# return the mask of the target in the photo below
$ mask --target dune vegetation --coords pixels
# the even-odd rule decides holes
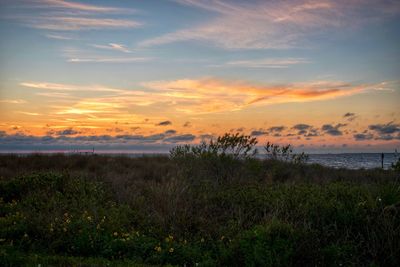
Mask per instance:
[[[120,156],[82,155],[0,155],[0,266],[154,266],[166,265],[177,266],[400,266],[400,176],[398,171],[377,169],[365,170],[334,169],[317,165],[305,164],[306,154],[292,154],[291,148],[267,144],[263,152],[270,155],[267,160],[255,158],[257,140],[248,136],[236,135],[225,135],[214,141],[195,146],[186,145],[174,147],[169,156],[146,156],[135,158]]]

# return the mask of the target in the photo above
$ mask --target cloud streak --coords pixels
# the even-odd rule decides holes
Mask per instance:
[[[266,105],[282,103],[301,102],[315,101],[331,99],[348,96],[365,92],[369,90],[373,90],[380,85],[362,84],[354,84],[342,82],[330,81],[320,81],[304,83],[297,83],[276,85],[251,83],[244,81],[229,81],[212,78],[206,78],[197,80],[186,79],[171,81],[160,81],[143,83],[143,86],[158,91],[161,99],[175,101],[177,104],[177,110],[188,113],[203,113],[218,112],[240,110],[253,105]]]
[[[267,58],[265,59],[245,60],[233,61],[229,61],[222,65],[221,66],[231,67],[252,68],[276,68],[280,69],[283,68],[287,68],[294,65],[310,63],[311,62],[303,58]]]
[[[110,50],[122,52],[126,53],[130,53],[133,52],[129,50],[125,45],[121,44],[114,43],[110,43],[107,45],[103,45],[93,44],[92,46],[96,48]]]
[[[87,30],[109,29],[132,28],[137,28],[142,26],[142,23],[133,20],[123,19],[96,18],[81,17],[59,16],[49,16],[45,17],[38,17],[27,19],[27,25],[34,28],[47,30],[64,31]]]
[[[81,3],[76,1],[54,0],[20,0],[15,4],[5,3],[6,8],[8,6],[13,9],[13,15],[6,16],[5,18],[15,20],[28,27],[44,30],[48,30],[52,32],[45,35],[47,38],[63,40],[69,40],[72,38],[53,32],[55,31],[72,31],[91,30],[114,29],[128,29],[142,27],[143,23],[122,15],[133,14],[136,10],[129,8],[124,8]],[[118,18],[114,17],[118,14]]]
[[[25,100],[21,99],[0,99],[0,103],[15,104],[25,104],[26,102]]]
[[[40,2],[47,5],[54,7],[58,7],[70,9],[83,11],[87,11],[99,13],[123,13],[129,11],[126,9],[113,7],[109,7],[80,3],[61,0],[41,0]]]
[[[96,57],[94,58],[73,58],[67,59],[67,62],[74,63],[128,63],[143,62],[147,62],[152,60],[151,58],[141,57]]]
[[[387,1],[377,2],[366,0],[335,1],[331,0],[319,1],[294,1],[286,0],[282,1],[238,2],[219,0],[178,0],[177,2],[185,5],[210,11],[214,17],[210,22],[172,32],[141,42],[140,46],[152,46],[166,44],[181,41],[198,41],[227,49],[256,49],[287,48],[305,45],[307,37],[319,34],[345,26],[351,26],[361,24],[379,17],[387,17],[399,12],[399,4],[394,1]],[[360,5],[371,10],[367,17],[361,12]]]
[[[50,90],[61,91],[78,91],[82,92],[83,91],[104,92],[108,92],[121,93],[126,92],[126,90],[120,89],[111,88],[102,86],[95,85],[89,86],[78,85],[66,84],[57,83],[41,82],[23,82],[19,85],[26,87],[38,89]]]
[[[200,114],[236,111],[245,109],[251,106],[262,106],[283,103],[295,103],[326,100],[363,93],[374,90],[382,85],[364,84],[356,84],[334,81],[319,81],[303,83],[278,84],[268,84],[252,83],[240,80],[230,81],[213,78],[204,78],[202,79],[184,79],[180,80],[147,82],[142,84],[143,89],[124,89],[114,88],[98,85],[79,85],[43,82],[21,82],[21,86],[43,91],[38,93],[49,97],[62,98],[66,96],[63,100],[71,103],[68,107],[64,106],[61,110],[57,110],[58,114],[84,114],[97,113],[101,110],[116,112],[135,106],[144,106],[161,107],[177,113]],[[73,96],[91,92],[96,93],[96,97],[82,98]]]

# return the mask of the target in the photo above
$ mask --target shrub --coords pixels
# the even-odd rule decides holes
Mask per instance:
[[[192,156],[200,158],[203,157],[213,156],[218,157],[231,157],[234,159],[241,159],[248,158],[255,155],[257,151],[254,146],[257,144],[257,139],[250,136],[240,135],[239,133],[233,134],[226,133],[225,135],[219,136],[216,140],[212,140],[208,143],[203,142],[202,144],[193,146],[190,145],[178,146],[172,149],[170,153],[171,158],[176,158]]]
[[[396,171],[399,172],[400,172],[400,157],[399,159],[398,157],[397,162],[391,164],[391,168]]]
[[[269,157],[269,158],[274,160],[289,161],[296,164],[304,164],[308,160],[309,156],[303,152],[299,154],[293,154],[293,149],[291,145],[282,146],[267,142],[267,143],[264,147],[264,149]]]
[[[296,233],[292,226],[277,220],[273,220],[267,224],[253,227],[251,230],[246,231],[232,244],[230,257],[225,264],[231,266],[291,266],[294,254],[296,242]]]
[[[247,166],[245,163],[250,160],[257,152],[255,146],[257,142],[256,138],[244,135],[241,135],[237,134],[226,134],[217,138],[216,141],[212,140],[208,143],[203,142],[199,145],[189,145],[177,146],[170,151],[170,158],[177,163],[183,176],[189,179],[193,182],[197,182],[208,178],[218,183],[229,180],[232,180],[242,175]],[[253,163],[252,170],[257,169]]]

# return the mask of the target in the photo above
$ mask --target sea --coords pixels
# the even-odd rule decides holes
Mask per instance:
[[[382,153],[333,153],[331,154],[309,154],[308,164],[312,164],[314,163],[330,167],[336,168],[359,169],[365,169],[382,168]],[[144,156],[169,155],[164,152],[155,152],[151,153],[147,152],[143,153],[133,152],[129,150],[98,150],[93,153],[91,150],[83,151],[26,151],[11,152],[11,151],[0,151],[0,154],[15,154],[23,156],[35,153],[36,154],[52,154],[61,153],[69,155],[70,154],[77,154],[90,155],[94,154],[103,155],[118,156],[137,157]],[[400,153],[384,153],[383,162],[383,169],[389,169],[400,157]]]
[[[309,154],[309,158],[308,163],[315,163],[335,168],[361,169],[365,169],[382,168],[382,153],[343,153],[341,154]],[[384,169],[389,169],[393,163],[397,162],[400,156],[400,154],[390,153],[384,153],[383,164]]]

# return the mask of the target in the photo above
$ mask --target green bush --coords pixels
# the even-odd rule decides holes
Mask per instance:
[[[293,259],[297,237],[294,229],[288,224],[274,220],[265,225],[252,227],[252,229],[244,232],[231,246],[231,253],[224,265],[231,266],[289,266],[293,265]]]
[[[221,183],[234,180],[244,176],[254,174],[259,176],[260,167],[256,164],[260,162],[251,159],[257,152],[255,146],[258,140],[249,136],[236,134],[226,134],[219,137],[215,140],[211,140],[208,144],[204,142],[199,145],[189,145],[177,146],[170,151],[170,158],[175,162],[181,171],[181,175],[193,183],[197,183],[201,180],[208,179],[218,184]]]

